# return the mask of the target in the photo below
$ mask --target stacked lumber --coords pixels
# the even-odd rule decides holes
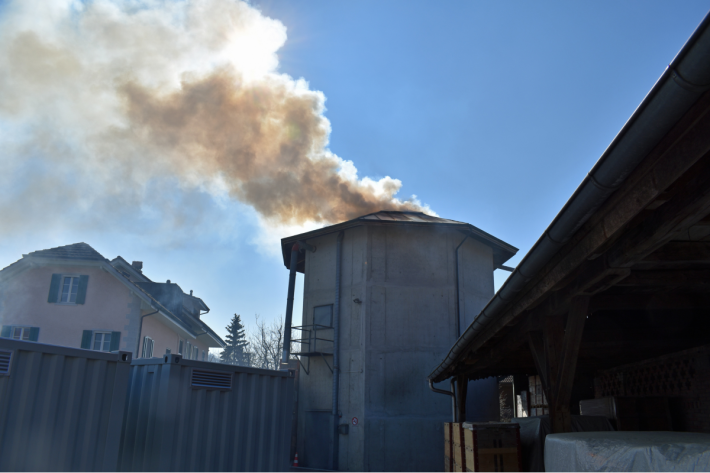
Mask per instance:
[[[492,423],[445,423],[445,471],[462,472],[494,471],[498,472],[515,472],[522,471],[522,454],[520,442],[519,425],[515,423]]]

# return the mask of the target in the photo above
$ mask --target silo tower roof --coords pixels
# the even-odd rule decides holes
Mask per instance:
[[[494,262],[496,269],[517,253],[518,249],[472,225],[467,223],[428,215],[422,212],[400,211],[387,211],[383,210],[347,221],[301,234],[288,237],[281,239],[282,252],[285,265],[289,270],[292,244],[298,241],[302,241],[351,228],[364,225],[384,225],[431,226],[448,227],[458,231],[493,248]],[[304,273],[305,267],[304,261],[299,261],[297,270]]]

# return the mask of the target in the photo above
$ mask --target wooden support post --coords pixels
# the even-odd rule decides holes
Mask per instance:
[[[540,376],[549,407],[553,433],[571,432],[570,400],[584,324],[588,314],[589,304],[589,296],[577,296],[572,299],[566,319],[563,315],[549,314],[545,317],[543,332],[529,332],[528,337],[529,347],[536,367]]]
[[[549,393],[549,386],[547,374],[547,365],[544,350],[543,337],[541,332],[528,332],[528,342],[535,366],[540,377],[545,393]]]
[[[551,427],[553,433],[571,432],[570,400],[581,340],[585,321],[588,315],[589,297],[585,296],[579,296],[572,299],[565,323],[564,318],[555,316],[547,318],[544,335],[545,351],[548,366],[549,390],[546,392],[550,409]]]
[[[458,422],[462,423],[466,421],[466,404],[467,394],[468,378],[465,376],[458,376],[456,381],[457,385],[456,395],[457,397]]]

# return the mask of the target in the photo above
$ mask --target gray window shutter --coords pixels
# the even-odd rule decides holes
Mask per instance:
[[[48,303],[57,303],[59,296],[59,292],[62,276],[61,274],[52,274],[48,298]]]
[[[38,341],[39,329],[39,327],[31,327],[30,330],[30,336],[29,340],[32,341]]]
[[[78,304],[84,304],[87,292],[88,281],[89,277],[88,275],[79,275],[79,286],[77,291],[76,302]]]
[[[11,336],[11,334],[12,326],[6,325],[2,327],[2,330],[0,336],[3,338],[10,338]]]
[[[91,349],[91,344],[92,336],[93,332],[90,330],[84,330],[82,336],[81,344],[81,348],[86,349]]]
[[[121,336],[121,332],[111,332],[111,336],[110,349],[111,352],[120,350],[119,349],[120,340]]]

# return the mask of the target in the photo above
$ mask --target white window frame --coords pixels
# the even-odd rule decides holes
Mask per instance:
[[[147,336],[144,337],[143,349],[142,358],[152,358],[153,356],[154,344],[154,340],[151,338]]]
[[[93,331],[92,334],[91,346],[91,350],[109,353],[111,344],[112,332],[110,331]],[[100,347],[98,350],[95,348],[97,335],[101,335],[101,340]],[[109,337],[108,342],[108,349],[104,350],[103,348],[106,343],[106,335],[110,336]]]
[[[59,304],[72,305],[76,305],[76,298],[78,294],[78,290],[80,286],[80,274],[62,274],[59,287],[57,303]],[[71,279],[69,287],[68,297],[68,301],[63,301],[62,299],[64,292],[63,290],[65,281],[68,277]],[[74,301],[71,301],[72,289],[74,286],[74,278],[76,281],[76,285],[77,291],[74,295]]]
[[[31,326],[10,326],[10,335],[9,339],[29,341],[30,340]],[[15,331],[20,329],[20,337],[18,338],[15,337]]]

